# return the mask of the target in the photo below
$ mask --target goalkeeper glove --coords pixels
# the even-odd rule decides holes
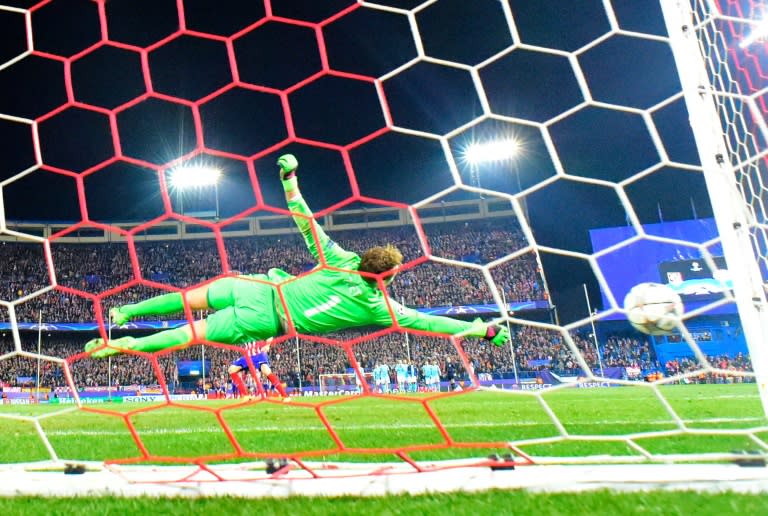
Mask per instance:
[[[489,341],[498,346],[502,346],[510,340],[510,331],[506,325],[486,324],[480,318],[476,318],[473,322],[473,326],[469,335],[481,337]]]
[[[486,328],[486,332],[483,338],[489,341],[497,346],[502,346],[507,343],[510,339],[510,334],[509,330],[506,326],[490,324]]]
[[[284,154],[277,159],[277,164],[280,168],[280,172],[281,180],[285,181],[294,178],[296,175],[296,171],[298,167],[298,161],[294,155],[290,154]]]

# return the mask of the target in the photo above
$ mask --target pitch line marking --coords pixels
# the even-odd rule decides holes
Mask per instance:
[[[333,425],[334,430],[386,430],[397,429],[402,430],[435,429],[435,425],[421,424],[387,424],[385,425]],[[519,422],[500,423],[478,422],[446,425],[449,431],[454,428],[526,427],[541,426],[550,426],[549,421],[535,422]],[[218,426],[209,428],[149,429],[142,429],[138,430],[139,435],[161,435],[174,434],[179,435],[199,433],[221,433],[222,429]],[[50,430],[45,433],[50,436],[94,436],[127,435],[127,431],[93,430]],[[669,425],[674,426],[674,422],[670,420],[660,420],[639,422],[617,421],[601,421],[575,423],[582,426],[589,425],[593,426],[616,425]],[[743,423],[764,421],[764,418],[754,417],[747,418],[714,418],[691,420],[683,420],[687,424],[724,423]],[[282,425],[271,425],[269,426],[251,426],[245,427],[229,426],[233,432],[276,432],[285,431],[286,427]],[[306,426],[298,427],[294,426],[292,430],[327,432],[326,427],[316,426]],[[615,434],[606,434],[606,436],[615,437]]]

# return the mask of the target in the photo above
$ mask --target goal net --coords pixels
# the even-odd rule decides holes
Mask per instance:
[[[337,0],[325,2],[243,2],[223,7],[207,1],[158,3],[144,11],[131,2],[0,2],[0,26],[9,37],[0,54],[0,135],[8,144],[0,178],[1,427],[19,444],[0,451],[0,463],[34,469],[74,463],[106,468],[135,483],[147,472],[129,466],[162,463],[157,482],[325,478],[443,471],[573,464],[764,463],[768,450],[766,278],[766,53],[765,5],[753,0],[582,1],[575,12],[558,0]],[[98,358],[82,350],[86,340],[148,335],[206,317],[189,306],[189,290],[227,276],[265,272],[274,266],[300,277],[334,269],[325,256],[311,257],[285,205],[274,162],[284,152],[298,155],[303,195],[336,245],[359,254],[374,245],[395,244],[406,258],[391,286],[383,284],[393,322],[401,305],[429,315],[484,321],[509,328],[512,340],[499,348],[477,337],[450,336],[394,325],[310,336],[290,326],[273,343],[269,360],[292,399],[226,397],[229,364],[245,355],[242,347],[195,338],[192,346]],[[683,296],[684,318],[671,334],[650,336],[630,327],[621,301],[635,283],[664,282]],[[183,293],[185,313],[140,318],[121,328],[109,323],[108,309],[170,292]],[[219,183],[185,190],[173,180],[176,170],[202,167],[220,171]],[[373,370],[383,368],[393,388],[379,389]]]

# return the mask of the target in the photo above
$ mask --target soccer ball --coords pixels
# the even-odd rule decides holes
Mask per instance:
[[[634,286],[624,298],[624,307],[630,324],[640,332],[651,335],[663,335],[670,334],[676,327],[684,311],[684,306],[680,297],[674,290],[667,286],[659,283],[646,282]]]

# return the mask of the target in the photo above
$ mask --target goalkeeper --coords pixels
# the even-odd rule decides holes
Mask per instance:
[[[312,255],[320,262],[320,251],[328,266],[344,271],[320,268],[315,272],[298,278],[274,267],[266,273],[223,278],[187,291],[186,302],[192,310],[214,310],[205,319],[194,322],[194,337],[192,326],[188,325],[139,338],[127,337],[110,340],[108,347],[100,337],[86,343],[85,350],[95,358],[103,358],[129,350],[140,352],[153,352],[173,347],[183,347],[192,343],[194,339],[231,344],[261,341],[290,332],[291,323],[296,332],[304,334],[321,334],[356,327],[393,325],[393,317],[388,309],[386,297],[373,275],[383,276],[385,285],[392,281],[402,261],[402,254],[394,246],[372,247],[361,256],[343,249],[330,239],[313,217],[299,190],[296,173],[299,163],[292,154],[280,156],[277,162],[289,209]],[[509,340],[509,330],[504,326],[483,323],[479,318],[472,322],[421,313],[388,299],[395,319],[400,327],[452,335],[462,333],[467,336],[481,337],[500,347]],[[179,291],[110,309],[110,316],[115,324],[122,325],[132,319],[148,315],[162,315],[184,312],[185,298]],[[368,276],[345,271],[359,271]]]

